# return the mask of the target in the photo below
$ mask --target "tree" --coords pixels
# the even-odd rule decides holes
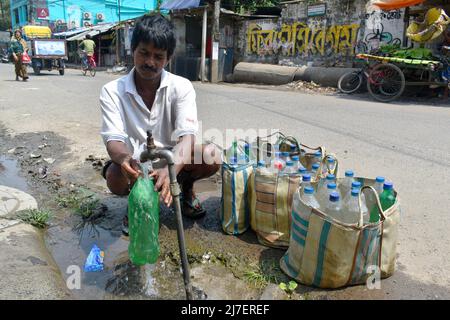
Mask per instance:
[[[266,7],[277,6],[280,2],[280,0],[222,0],[222,7],[227,8],[236,12],[240,13],[249,12],[253,12],[259,7]]]
[[[10,1],[8,0],[0,0],[0,30],[7,30],[11,28],[11,24],[10,7]]]

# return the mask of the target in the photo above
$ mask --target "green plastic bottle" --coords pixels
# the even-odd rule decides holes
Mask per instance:
[[[395,202],[395,196],[393,188],[393,183],[391,182],[385,182],[383,186],[383,191],[380,195],[380,201],[383,211],[385,211],[391,207]],[[380,220],[379,211],[376,204],[372,209],[370,215],[370,223],[377,222]]]
[[[148,175],[148,171],[143,166],[144,177],[139,177],[132,189],[129,195],[128,200],[129,232],[129,237],[130,241],[128,249],[130,259],[133,264],[137,265],[154,264],[158,259],[160,252],[159,241],[158,237],[159,231],[159,193],[154,190],[154,185],[153,180]]]

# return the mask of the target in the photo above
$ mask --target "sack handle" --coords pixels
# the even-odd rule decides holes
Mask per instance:
[[[358,225],[360,227],[364,226],[363,225],[363,221],[362,204],[362,196],[363,190],[368,189],[374,194],[376,201],[376,205],[380,214],[381,220],[383,222],[386,218],[383,211],[379,197],[377,192],[373,187],[369,186],[363,186],[360,191],[359,196],[359,205],[360,217]],[[368,213],[370,217],[370,210],[368,207],[369,212]]]
[[[323,167],[327,168],[327,174],[331,173],[335,175],[337,179],[338,167],[338,160],[335,154],[333,153],[328,153],[330,154],[326,154],[322,159],[319,169],[318,173],[322,174]],[[334,159],[336,164],[334,169],[333,172],[330,171],[327,165],[327,160],[328,158],[332,158]]]

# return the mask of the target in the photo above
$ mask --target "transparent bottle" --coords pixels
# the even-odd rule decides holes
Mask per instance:
[[[321,151],[318,151],[314,153],[313,163],[319,163],[319,165],[322,161],[322,155]]]
[[[329,199],[328,186],[329,183],[334,183],[335,181],[335,176],[331,174],[330,174],[325,178],[320,180],[320,181],[317,188],[317,196],[316,196],[318,200],[321,205],[325,206]]]
[[[307,174],[307,172],[306,168],[302,167],[298,169],[298,173],[302,176],[305,174]]]
[[[264,160],[260,160],[257,165],[257,167],[260,173],[264,175],[270,174],[270,170],[268,170],[267,166],[266,168],[266,164]]]
[[[326,214],[335,219],[339,221],[342,221],[341,205],[340,198],[339,194],[336,192],[332,192],[329,197],[326,207]]]
[[[228,150],[227,159],[229,164],[231,162],[231,158],[233,157],[237,159],[238,159],[238,144],[237,140],[233,140],[231,148]]]
[[[374,187],[378,194],[379,195],[383,192],[384,188],[384,186],[385,178],[381,176],[377,176],[376,179]]]
[[[340,188],[342,192],[343,195],[347,195],[350,191],[351,193],[352,185],[353,181],[354,183],[354,173],[352,170],[348,170],[346,171],[345,172],[345,177],[340,186]]]
[[[291,157],[291,160],[294,164],[294,169],[297,173],[300,167],[302,167],[301,162],[300,164],[300,159],[298,155],[295,155]]]
[[[316,177],[317,175],[317,173],[320,167],[320,164],[318,163],[314,163],[312,166],[311,173],[312,177]]]
[[[360,218],[359,195],[361,191],[357,188],[353,188],[351,191],[351,195],[346,202],[343,202],[343,210],[344,222],[351,224],[358,223]],[[363,224],[367,224],[369,221],[369,213],[364,203],[362,203],[361,209],[363,217]]]
[[[286,163],[286,165],[282,172],[282,174],[287,175],[292,175],[297,173],[295,169],[294,168],[294,163],[292,161],[288,160]]]
[[[334,170],[336,166],[336,161],[335,159],[331,157],[327,157],[325,164],[322,169],[322,173],[323,175],[327,175],[330,172],[334,172]]]
[[[275,151],[275,156],[272,160],[271,164],[271,168],[273,172],[279,172],[279,168],[281,165],[281,170],[285,167],[285,163],[281,158],[281,153],[277,151],[276,153]]]
[[[316,199],[314,195],[314,188],[310,186],[308,186],[304,188],[304,191],[302,195],[302,199],[305,204],[313,208],[319,208],[320,206]]]
[[[305,188],[310,187],[312,187],[311,182],[311,176],[309,174],[305,174],[302,176],[302,180],[301,187],[302,185],[302,190],[305,190]]]
[[[291,160],[289,156],[289,152],[281,152],[281,159],[286,163]]]

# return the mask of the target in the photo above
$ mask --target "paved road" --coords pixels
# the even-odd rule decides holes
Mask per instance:
[[[399,244],[398,271],[395,276],[382,283],[388,288],[389,295],[382,298],[450,298],[450,238],[448,231],[450,227],[450,106],[442,104],[414,104],[410,100],[387,104],[372,102],[370,98],[360,97],[309,95],[296,92],[251,88],[234,85],[216,85],[195,83],[199,117],[202,121],[203,132],[213,129],[223,130],[228,129],[281,129],[284,133],[295,135],[303,143],[313,146],[323,145],[338,156],[341,173],[351,168],[360,176],[372,177],[383,175],[393,181],[401,199],[402,211]],[[60,76],[55,72],[36,77],[32,76],[28,83],[14,82],[13,65],[0,65],[0,122],[17,133],[51,130],[69,139],[73,162],[77,162],[89,154],[105,154],[98,132],[100,128],[100,114],[97,101],[100,87],[117,76],[99,72],[95,78],[83,77],[77,70],[68,70],[65,76]],[[351,288],[342,292],[340,298],[357,290]],[[364,297],[378,296],[365,293]]]

